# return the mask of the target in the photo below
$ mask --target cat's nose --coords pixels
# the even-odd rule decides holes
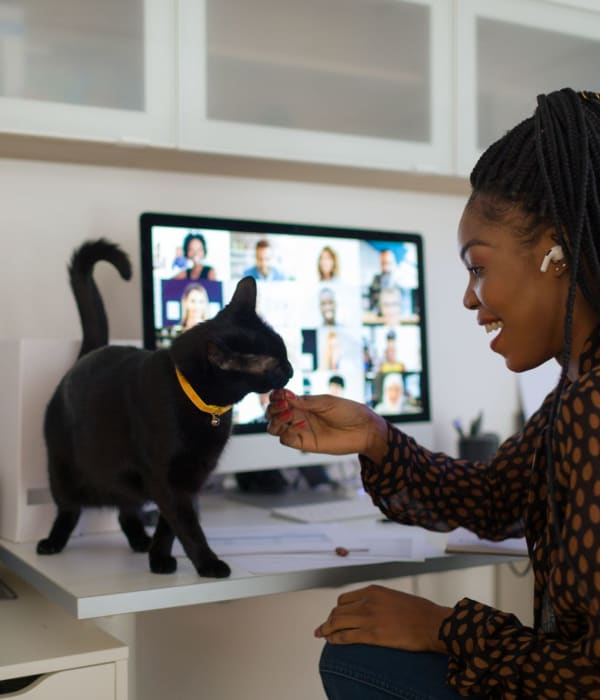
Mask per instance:
[[[291,364],[288,361],[285,366],[280,369],[273,378],[273,387],[271,388],[277,389],[282,388],[286,385],[289,380],[293,375],[293,369]]]

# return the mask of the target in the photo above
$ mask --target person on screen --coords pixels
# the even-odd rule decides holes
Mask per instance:
[[[394,251],[390,249],[384,249],[379,252],[380,271],[374,275],[371,283],[369,287],[369,302],[371,310],[375,311],[379,311],[380,305],[380,296],[382,289],[397,287],[398,281],[396,272],[397,268],[397,261]]]
[[[330,330],[325,333],[323,350],[321,364],[321,368],[328,370],[339,370],[342,360],[342,356],[341,341],[338,333],[334,330]]]
[[[318,258],[317,269],[319,281],[328,281],[326,282],[334,281],[339,276],[339,268],[338,255],[331,246],[324,246],[321,251]]]
[[[334,291],[331,288],[325,287],[319,290],[319,307],[322,318],[322,322],[324,326],[337,326],[336,317],[336,299]]]
[[[380,366],[379,370],[384,373],[395,372],[403,372],[406,368],[405,364],[398,359],[397,355],[398,351],[397,344],[397,338],[396,333],[391,329],[386,336],[386,342],[384,354],[384,358]]]
[[[285,275],[272,265],[272,250],[270,242],[265,239],[261,239],[256,243],[255,250],[255,256],[256,264],[244,271],[244,276],[250,276],[258,280],[280,281],[285,279]]]
[[[343,396],[345,391],[345,382],[344,378],[340,375],[335,374],[330,377],[328,383],[328,389],[329,393],[335,396]]]
[[[216,280],[216,274],[213,267],[204,263],[205,258],[207,254],[207,248],[205,239],[202,234],[192,232],[187,235],[183,242],[183,254],[187,262],[186,267],[174,275],[173,279],[187,279],[194,280],[203,279]]]
[[[379,296],[379,312],[381,320],[385,326],[394,327],[400,323],[402,315],[402,294],[400,288],[394,287],[381,288]]]
[[[382,390],[383,398],[375,407],[376,412],[386,415],[398,415],[406,412],[410,407],[406,400],[402,375],[396,372],[391,372],[383,375]]]
[[[207,320],[209,316],[209,298],[206,290],[200,283],[191,283],[185,287],[181,299],[181,320],[177,330],[183,332],[203,321]]]
[[[534,591],[533,627],[525,625],[514,615],[466,597],[449,607],[378,584],[342,594],[328,617],[317,624],[315,637],[326,640],[319,667],[328,698],[432,697],[447,700],[463,697],[500,699],[545,698],[588,700],[598,697],[600,685],[600,271],[600,94],[566,88],[538,97],[535,113],[507,132],[483,153],[470,175],[471,192],[458,225],[458,248],[468,276],[462,304],[473,312],[478,324],[494,335],[490,349],[504,357],[508,369],[520,373],[556,358],[561,370],[557,384],[519,432],[505,440],[490,459],[475,462],[429,451],[363,404],[328,395],[297,397],[287,390],[273,391],[267,412],[268,430],[285,445],[315,453],[359,453],[364,487],[388,519],[443,532],[463,525],[482,538],[497,540],[525,536],[530,554]],[[468,356],[455,358],[468,374]]]

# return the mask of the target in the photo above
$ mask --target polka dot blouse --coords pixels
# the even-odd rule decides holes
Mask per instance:
[[[470,462],[425,450],[403,433],[389,425],[387,455],[379,465],[361,456],[363,484],[377,505],[391,519],[443,532],[461,525],[492,541],[525,534],[535,577],[534,627],[525,626],[514,616],[466,598],[458,602],[438,633],[449,655],[448,683],[464,696],[474,695],[511,700],[522,698],[542,698],[568,700],[600,699],[600,327],[588,341],[581,356],[579,378],[565,387],[555,425],[552,474],[549,486],[544,440],[553,394],[548,395],[542,406],[519,433],[504,442],[491,462]]]

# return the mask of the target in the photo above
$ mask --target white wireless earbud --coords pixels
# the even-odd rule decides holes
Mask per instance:
[[[546,272],[551,262],[552,263],[556,263],[564,259],[564,254],[561,245],[555,245],[547,251],[542,261],[540,269],[541,272]]]

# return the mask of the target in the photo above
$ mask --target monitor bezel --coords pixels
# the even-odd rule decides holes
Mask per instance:
[[[422,365],[421,389],[422,412],[386,415],[385,419],[394,424],[425,422],[431,421],[427,329],[424,243],[422,234],[416,232],[335,226],[261,220],[218,217],[149,211],[141,214],[139,220],[142,301],[143,348],[153,351],[157,349],[154,322],[154,303],[152,232],[154,226],[177,227],[193,229],[211,228],[225,230],[279,235],[288,234],[299,236],[340,238],[373,241],[405,242],[415,244],[419,261],[418,274],[420,301],[420,322]],[[233,434],[258,434],[266,432],[266,424],[256,423],[251,425],[237,424],[233,425]]]

